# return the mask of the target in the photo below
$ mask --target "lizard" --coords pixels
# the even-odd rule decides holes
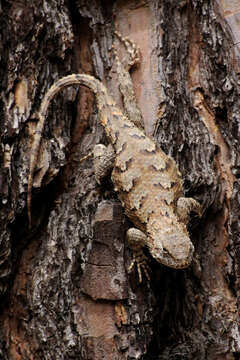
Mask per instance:
[[[190,212],[193,211],[201,215],[201,205],[194,199],[184,197],[183,178],[174,159],[158,148],[152,139],[145,134],[143,130],[132,121],[119,109],[101,81],[90,75],[84,74],[73,74],[64,77],[55,82],[49,89],[42,100],[38,114],[38,121],[35,132],[30,158],[27,201],[29,225],[31,228],[31,195],[34,171],[37,161],[40,143],[48,108],[51,101],[61,89],[76,84],[86,86],[95,94],[99,116],[99,122],[103,127],[111,147],[105,149],[101,147],[101,153],[99,157],[112,164],[111,179],[123,207],[126,215],[135,226],[127,231],[127,237],[129,244],[133,251],[133,260],[129,268],[130,270],[136,261],[138,270],[139,279],[141,283],[141,266],[148,278],[148,270],[142,248],[147,247],[152,257],[158,262],[171,268],[180,269],[188,267],[192,261],[194,250],[187,228]],[[102,175],[100,165],[99,178],[99,182]],[[95,151],[95,157],[98,157],[99,151]],[[108,155],[103,156],[104,150]]]

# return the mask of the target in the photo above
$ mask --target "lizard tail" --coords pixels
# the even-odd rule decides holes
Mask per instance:
[[[39,112],[38,115],[39,120],[36,128],[34,133],[34,137],[31,154],[30,155],[30,162],[29,169],[28,182],[27,201],[28,221],[29,229],[30,229],[32,225],[31,210],[31,199],[32,191],[33,179],[34,169],[35,169],[38,157],[39,147],[41,139],[41,136],[44,124],[44,116],[43,118]]]
[[[34,135],[34,139],[32,147],[32,151],[30,156],[30,160],[28,180],[27,206],[29,229],[32,225],[31,208],[31,199],[33,180],[34,171],[37,163],[40,142],[47,112],[49,104],[56,94],[63,88],[76,84],[80,84],[85,86],[92,90],[96,95],[100,92],[105,95],[106,89],[101,83],[101,82],[92,76],[84,74],[74,74],[63,77],[52,85],[47,92],[44,97],[41,103],[40,110],[38,114],[39,119]]]

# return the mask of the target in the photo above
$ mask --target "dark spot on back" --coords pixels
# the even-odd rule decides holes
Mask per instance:
[[[164,189],[165,191],[165,189],[162,185],[161,183],[155,183],[153,184],[155,188],[160,188],[162,191]]]
[[[148,198],[148,194],[147,194],[143,196],[142,195],[140,202],[140,204],[139,208],[142,208],[145,200]]]
[[[147,137],[143,134],[140,135],[140,136],[137,134],[131,134],[131,137],[137,139],[144,139]]]
[[[154,165],[150,165],[149,168],[151,170],[153,170],[157,172],[165,172],[166,168],[166,166],[165,167],[161,169],[156,169],[158,168]],[[166,165],[166,163],[164,164]]]
[[[153,183],[154,187],[159,187],[160,189],[164,189],[165,191],[171,189],[176,185],[178,184],[175,182],[170,182],[170,186],[164,187],[161,183],[161,182],[158,183],[154,183],[154,185]]]
[[[133,185],[133,189],[134,188],[138,185],[140,179],[140,175],[139,177],[133,179],[132,181]]]
[[[122,127],[123,128],[133,128],[133,125],[132,125],[128,123],[124,123]]]

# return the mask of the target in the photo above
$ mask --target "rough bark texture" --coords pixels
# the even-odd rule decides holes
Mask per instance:
[[[0,281],[1,301],[0,324],[0,359],[181,359],[236,359],[240,357],[239,312],[240,300],[240,241],[239,200],[240,154],[239,150],[240,120],[239,71],[240,59],[240,6],[238,1],[217,0],[87,1],[40,0],[31,2],[1,0],[0,5],[1,25],[0,50],[0,112],[1,116],[0,175]],[[186,194],[195,197],[203,204],[204,214],[201,220],[193,218],[190,228],[191,237],[196,249],[193,264],[186,270],[168,269],[152,261],[152,282],[138,283],[137,272],[126,273],[132,257],[125,240],[125,233],[130,224],[125,217],[109,180],[100,187],[95,183],[91,158],[80,163],[80,159],[91,151],[95,143],[105,141],[102,129],[97,123],[97,111],[94,96],[85,88],[64,90],[51,105],[41,145],[38,170],[34,180],[33,203],[33,229],[29,231],[26,213],[26,193],[30,151],[37,110],[44,93],[55,80],[70,73],[83,72],[94,75],[104,82],[117,102],[122,106],[115,75],[111,70],[112,62],[111,51],[114,28],[131,38],[141,47],[142,63],[132,74],[135,90],[144,119],[146,132],[155,139],[164,151],[175,158],[184,177]]]

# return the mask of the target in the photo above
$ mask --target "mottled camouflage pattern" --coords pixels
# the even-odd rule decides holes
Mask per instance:
[[[186,226],[187,216],[192,209],[200,213],[200,205],[193,199],[184,198],[183,183],[181,175],[174,160],[156,147],[155,143],[149,138],[142,131],[126,118],[108,94],[106,89],[102,83],[93,77],[85,74],[74,74],[65,77],[53,84],[43,99],[39,113],[39,120],[36,130],[30,160],[30,167],[28,187],[28,211],[29,221],[31,225],[31,213],[30,209],[33,174],[37,160],[42,131],[49,104],[52,99],[63,87],[78,84],[86,86],[94,92],[96,96],[100,122],[105,129],[106,134],[115,151],[116,156],[112,174],[112,180],[126,214],[136,227],[146,234],[146,239],[144,245],[148,247],[151,254],[157,261],[173,268],[183,268],[188,266],[191,262],[194,248],[190,240]],[[179,198],[181,205],[178,210]]]

